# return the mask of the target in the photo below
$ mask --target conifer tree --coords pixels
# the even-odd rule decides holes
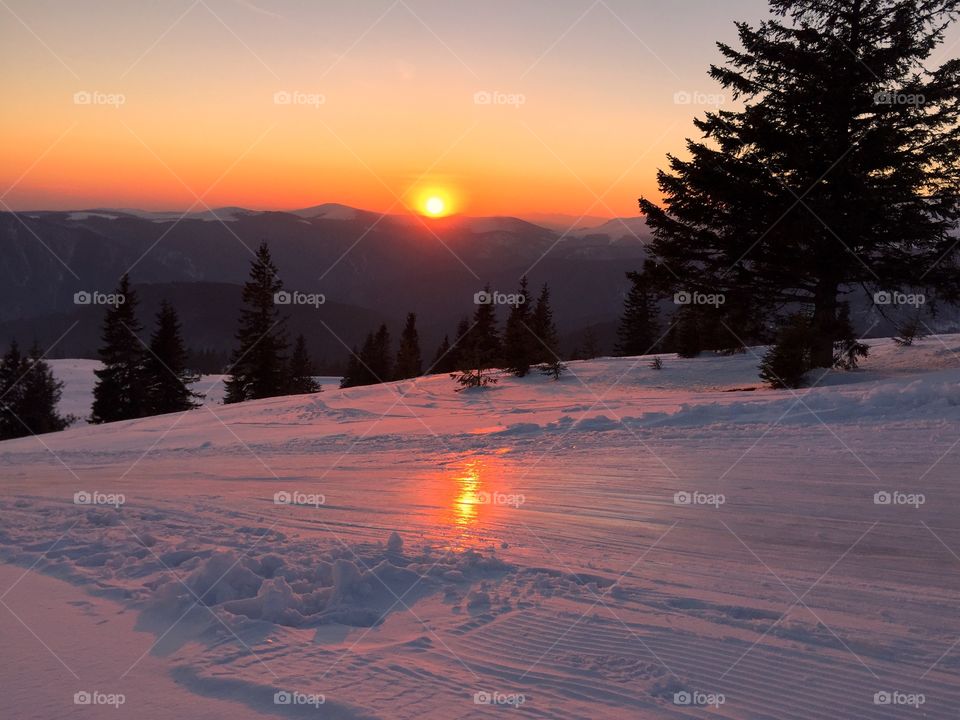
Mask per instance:
[[[539,295],[531,317],[531,328],[536,341],[532,354],[532,361],[536,363],[549,363],[554,361],[559,353],[559,336],[553,318],[553,314],[550,302],[550,293],[548,285],[544,284]]]
[[[287,395],[311,394],[321,391],[321,384],[315,379],[316,373],[314,365],[307,348],[305,338],[301,333],[296,339],[288,370],[288,380]]]
[[[145,415],[153,415],[187,411],[197,406],[196,400],[203,396],[190,390],[190,385],[199,379],[199,375],[188,368],[187,363],[188,354],[181,335],[181,328],[177,311],[164,300],[156,317],[156,326],[150,341],[149,352],[145,354],[143,385],[145,392]]]
[[[362,358],[372,373],[374,383],[381,383],[390,381],[393,375],[393,363],[390,334],[384,322],[373,337],[373,345],[367,356]]]
[[[776,341],[764,355],[759,366],[761,378],[775,389],[800,388],[804,382],[805,376],[812,368],[812,362],[810,356],[810,336],[812,332],[809,317],[801,312],[787,318],[780,326]]]
[[[770,0],[772,17],[757,27],[738,22],[740,48],[718,44],[726,65],[710,67],[710,75],[743,104],[743,109],[713,111],[694,121],[704,140],[687,142],[689,160],[669,155],[669,168],[658,175],[664,205],[642,198],[640,204],[654,235],[648,266],[666,288],[733,295],[738,287],[749,289],[750,301],[764,320],[774,317],[784,306],[811,306],[808,356],[812,367],[832,367],[842,293],[862,285],[871,293],[923,286],[943,298],[956,298],[960,289],[956,243],[950,234],[960,218],[960,62],[952,58],[936,69],[925,66],[960,8],[959,0]]]
[[[625,273],[631,282],[631,287],[624,304],[624,311],[618,330],[617,354],[621,357],[643,355],[653,352],[658,343],[660,332],[656,302],[649,290],[646,276],[643,273],[633,271]]]
[[[238,344],[232,358],[230,375],[226,382],[226,393],[223,403],[233,403],[282,395],[286,388],[285,352],[287,347],[285,328],[286,319],[280,312],[275,300],[283,286],[271,257],[267,243],[262,242],[251,265],[250,276],[243,289],[242,298],[244,304],[236,337]]]
[[[453,375],[462,388],[477,387],[484,387],[497,381],[488,371],[493,368],[500,362],[502,348],[497,326],[495,308],[492,302],[478,302],[474,314],[473,323],[465,332],[459,343],[461,350],[458,354],[458,372]],[[488,284],[483,291],[486,298],[492,298],[491,288]]]
[[[575,353],[575,359],[582,360],[588,360],[596,358],[600,355],[599,343],[596,331],[593,326],[589,326],[584,331],[580,344]]]
[[[61,416],[57,411],[57,406],[62,396],[63,382],[56,379],[51,369],[42,357],[42,353],[38,345],[34,344],[26,361],[27,369],[22,382],[24,386],[20,406],[17,412],[26,432],[36,435],[63,430],[75,419],[70,416]]]
[[[357,346],[353,346],[348,361],[346,370],[340,384],[341,389],[365,385],[370,383],[366,381],[368,373],[361,363],[360,358],[360,351]],[[368,342],[372,344],[372,333],[367,338]]]
[[[394,379],[406,379],[420,376],[423,372],[418,332],[416,326],[416,314],[411,312],[407,316],[406,324],[402,333],[394,370]]]
[[[453,372],[456,368],[455,358],[451,358],[452,350],[448,335],[445,335],[435,354],[431,367],[433,372],[440,373],[448,373]]]
[[[454,372],[460,368],[466,352],[467,337],[471,328],[471,324],[469,318],[463,317],[458,323],[455,334],[455,338],[448,356],[449,372]]]
[[[59,431],[68,426],[75,419],[69,415],[65,417],[58,414],[57,407],[62,394],[63,383],[55,379],[49,365],[44,361],[40,348],[34,344],[29,356],[24,358],[15,340],[0,361],[0,440]]]
[[[525,377],[529,372],[534,352],[539,344],[532,334],[531,310],[528,301],[529,294],[527,277],[523,276],[520,281],[520,285],[517,292],[517,302],[511,306],[504,332],[503,349],[505,369],[518,377]]]
[[[341,388],[372,385],[388,381],[391,377],[392,365],[390,336],[386,325],[382,324],[376,333],[368,333],[360,350],[354,348],[348,361],[347,373],[341,382]]]
[[[701,310],[698,306],[686,305],[679,308],[673,318],[673,324],[667,339],[670,349],[677,353],[680,358],[696,358],[704,351]]]
[[[144,382],[145,348],[138,335],[142,330],[136,315],[138,299],[130,284],[128,276],[124,274],[115,293],[118,302],[107,309],[103,325],[102,345],[99,351],[102,368],[94,371],[97,378],[94,394],[90,423],[103,423],[142,417],[147,411],[147,400]]]

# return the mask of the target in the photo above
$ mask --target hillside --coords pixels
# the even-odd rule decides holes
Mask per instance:
[[[126,708],[160,719],[177,717],[197,697],[195,717],[316,716],[315,706],[277,707],[276,692],[323,700],[323,718],[488,718],[519,704],[518,716],[542,718],[758,718],[896,718],[912,710],[883,699],[912,698],[928,718],[955,718],[960,627],[955,614],[960,538],[957,438],[960,427],[960,336],[940,336],[906,349],[878,339],[861,371],[827,374],[816,387],[796,392],[763,390],[756,381],[756,354],[683,360],[665,355],[663,370],[649,369],[647,357],[574,362],[562,380],[504,378],[489,391],[457,393],[446,376],[219,407],[0,443],[0,558],[23,569],[2,601],[37,631],[45,646],[18,624],[4,626],[4,644],[23,660],[0,670],[8,707],[21,718],[52,711],[62,699],[40,700],[39,671],[65,673],[67,685],[125,694]],[[79,399],[83,369],[75,365],[67,393]],[[108,504],[75,505],[74,493],[86,493]],[[116,717],[109,708],[90,708],[92,717]]]

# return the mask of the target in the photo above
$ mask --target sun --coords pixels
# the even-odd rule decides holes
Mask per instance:
[[[446,203],[443,198],[434,195],[427,198],[424,203],[424,209],[427,214],[434,217],[438,217],[444,215],[446,210]]]

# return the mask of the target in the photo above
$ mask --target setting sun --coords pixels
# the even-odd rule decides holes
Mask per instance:
[[[444,214],[446,209],[446,204],[442,198],[437,196],[431,196],[426,201],[424,207],[426,213],[432,216],[440,216]]]

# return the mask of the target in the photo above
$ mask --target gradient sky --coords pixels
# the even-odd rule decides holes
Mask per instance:
[[[707,95],[721,92],[706,76],[707,64],[718,59],[716,40],[734,41],[734,19],[758,20],[766,15],[765,0],[368,0],[337,2],[313,0],[1,0],[0,5],[0,87],[4,101],[0,116],[0,200],[13,210],[118,207],[179,210],[235,205],[261,209],[290,209],[334,201],[379,211],[416,206],[419,198],[434,190],[447,196],[456,210],[473,214],[637,215],[636,197],[656,194],[655,173],[669,151],[680,152]],[[518,96],[523,104],[476,104],[477,92]],[[958,33],[953,31],[937,62],[956,54]],[[304,103],[277,104],[275,94],[295,92]],[[77,92],[102,93],[92,104],[76,104]],[[701,94],[692,105],[675,103],[675,93]],[[111,94],[123,96],[121,105],[102,104]]]

